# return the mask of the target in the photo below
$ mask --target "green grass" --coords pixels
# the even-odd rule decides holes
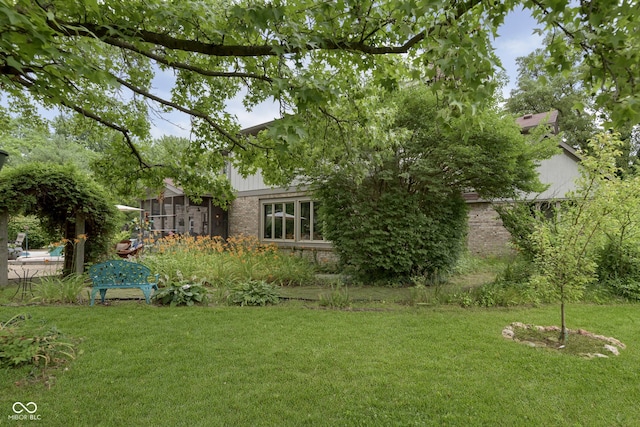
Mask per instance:
[[[619,357],[589,360],[520,345],[501,336],[502,329],[514,321],[543,325],[558,324],[559,307],[553,306],[530,309],[463,309],[455,307],[417,308],[395,306],[386,310],[339,311],[305,308],[301,302],[259,308],[223,307],[162,308],[133,302],[116,302],[110,306],[0,306],[0,320],[24,312],[55,326],[69,335],[81,338],[78,357],[64,369],[50,373],[56,377],[51,389],[39,382],[15,386],[24,376],[25,370],[0,370],[0,419],[6,424],[13,402],[36,402],[42,425],[53,426],[218,426],[335,426],[480,425],[503,426],[561,425],[584,426],[640,425],[640,394],[638,367],[640,363],[640,322],[637,305],[570,305],[567,315],[569,326],[617,338],[628,346]]]

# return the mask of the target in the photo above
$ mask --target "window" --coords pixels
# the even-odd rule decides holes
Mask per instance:
[[[266,240],[287,241],[291,242],[306,241],[324,241],[322,230],[322,222],[320,221],[318,211],[319,203],[311,200],[278,200],[276,201],[266,200],[261,202],[261,216],[262,238]]]

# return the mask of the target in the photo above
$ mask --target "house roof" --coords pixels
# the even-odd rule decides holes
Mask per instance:
[[[275,122],[275,120],[274,120],[266,122],[240,130],[240,134],[246,136],[250,135],[253,136],[257,135],[260,131],[267,129],[269,126]]]
[[[546,125],[551,128],[553,133],[556,134],[559,132],[558,121],[558,110],[551,110],[553,111],[534,114],[527,114],[523,116],[516,118],[516,123],[520,126],[522,133],[528,133],[528,131],[540,125]]]

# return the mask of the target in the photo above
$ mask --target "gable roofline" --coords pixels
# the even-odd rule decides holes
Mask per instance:
[[[526,134],[532,129],[540,125],[546,125],[551,129],[553,134],[559,134],[558,117],[558,110],[552,110],[552,111],[534,114],[526,114],[517,118],[516,117],[516,122],[520,127],[522,133]]]
[[[268,129],[268,128],[271,124],[275,123],[276,120],[272,120],[267,122],[266,122],[246,128],[240,130],[240,135],[247,136],[256,136],[260,131]]]
[[[558,143],[558,145],[565,153],[566,154],[576,162],[580,162],[582,159],[579,153],[572,147],[566,143],[562,141]]]

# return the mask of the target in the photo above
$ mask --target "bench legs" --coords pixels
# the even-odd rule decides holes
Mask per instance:
[[[107,289],[103,289],[95,288],[96,287],[92,288],[90,302],[90,306],[94,305],[95,296],[98,291],[100,292],[101,300],[102,303],[104,304]]]
[[[151,284],[147,285],[143,285],[137,287],[142,290],[147,304],[150,304],[150,300],[151,294],[153,289],[158,289],[157,284]],[[93,306],[94,304],[96,294],[99,290],[101,298],[101,302],[104,304],[107,289],[103,288],[104,289],[93,287],[91,293],[90,305]],[[130,289],[134,287],[132,287],[127,289]],[[122,289],[126,289],[128,288],[124,288]]]
[[[141,287],[141,291],[142,290],[146,300],[147,304],[150,304],[150,300],[152,289],[157,289],[157,285],[154,284],[154,285],[145,286]]]

